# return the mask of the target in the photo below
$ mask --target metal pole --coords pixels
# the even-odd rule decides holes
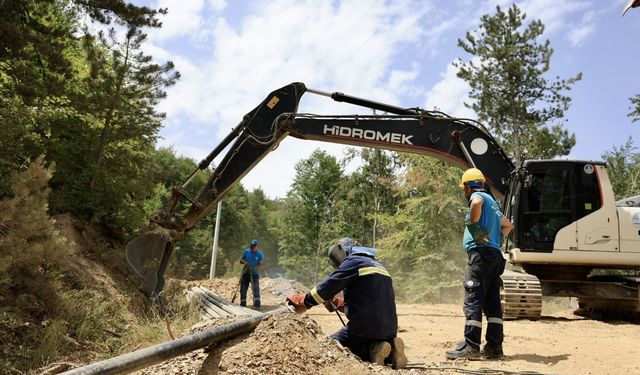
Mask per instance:
[[[219,235],[219,231],[221,212],[222,201],[219,201],[217,205],[216,218],[215,224],[213,244],[211,261],[209,279],[213,280],[215,276],[216,262],[218,242]]]
[[[64,375],[97,375],[126,374],[204,347],[223,340],[245,333],[250,332],[258,325],[260,321],[268,316],[291,311],[286,307],[281,307],[273,311],[206,330],[169,341],[85,366],[62,373]]]

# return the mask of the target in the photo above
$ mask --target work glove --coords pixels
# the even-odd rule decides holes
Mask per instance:
[[[246,261],[244,259],[240,259],[239,262],[242,264],[246,264]]]
[[[475,243],[480,244],[485,244],[489,243],[489,236],[488,232],[484,229],[481,228],[478,223],[475,223],[475,224],[467,222],[466,227],[469,231]]]
[[[333,299],[325,301],[323,305],[324,305],[326,309],[330,312],[339,311],[344,313],[344,298],[342,297],[334,297]]]
[[[288,305],[293,307],[296,313],[302,313],[308,310],[304,302],[305,296],[306,295],[298,294],[291,294],[293,295],[289,295],[286,299]]]

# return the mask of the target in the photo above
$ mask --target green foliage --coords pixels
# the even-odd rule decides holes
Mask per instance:
[[[359,158],[363,164],[355,172],[345,178],[340,187],[332,212],[332,225],[338,224],[340,229],[336,228],[337,234],[341,236],[339,232],[347,233],[359,239],[361,243],[374,247],[378,238],[384,236],[379,225],[380,214],[392,214],[397,210],[399,199],[397,192],[396,175],[400,165],[395,153],[377,149],[350,149],[345,161],[349,161],[354,158]]]
[[[621,199],[631,197],[636,195],[640,195],[640,154],[634,144],[633,140],[630,136],[626,143],[618,148],[614,146],[612,150],[606,152],[601,156],[607,165],[607,171],[612,184],[616,199]]]
[[[310,285],[317,281],[319,275],[329,270],[324,255],[330,244],[337,239],[337,235],[327,233],[327,228],[322,224],[331,221],[331,208],[336,200],[335,193],[343,177],[343,171],[336,158],[323,151],[316,150],[306,159],[301,160],[295,165],[296,173],[291,190],[283,203],[279,228],[280,249],[279,256],[280,264],[286,269],[288,276]]]
[[[21,356],[31,358],[33,367],[70,349],[74,341],[69,335],[78,335],[77,326],[71,324],[70,316],[76,312],[83,311],[82,307],[65,305],[63,288],[59,288],[59,275],[68,256],[64,239],[55,229],[53,220],[47,214],[47,198],[49,191],[47,184],[53,173],[53,166],[46,167],[43,156],[39,158],[22,172],[15,174],[11,179],[11,195],[0,201],[0,337],[11,339],[2,343],[3,357],[7,358],[0,367],[0,372],[6,372],[9,368],[2,367],[18,363]]]
[[[461,243],[465,206],[464,197],[458,186],[460,173],[459,169],[445,165],[441,162],[425,157],[405,155],[403,159],[407,167],[401,188],[402,204],[397,213],[384,215],[380,223],[390,235],[380,240],[379,257],[392,274],[398,299],[409,301],[418,301],[433,300],[435,291],[439,288],[457,285],[462,276],[464,264],[464,253]]]
[[[632,118],[632,122],[635,122],[640,121],[640,94],[638,94],[634,97],[630,98],[631,105],[631,112],[627,115]]]
[[[18,291],[23,287],[36,284],[47,275],[46,268],[49,263],[59,260],[64,253],[64,242],[58,235],[53,226],[53,221],[49,218],[47,210],[47,199],[49,192],[47,184],[53,173],[53,166],[45,167],[44,157],[40,157],[22,173],[14,175],[11,179],[11,185],[12,195],[0,201],[0,288],[2,292],[2,306],[11,306],[8,294],[9,290]],[[18,308],[22,307],[14,304]]]
[[[139,28],[160,26],[156,16],[164,11],[135,6],[122,1],[64,0],[60,1],[8,1],[2,3],[0,15],[0,100],[0,120],[3,124],[2,151],[0,155],[0,172],[11,173],[44,152],[48,161],[55,161],[57,168],[52,180],[51,212],[71,212],[78,216],[105,224],[115,233],[123,236],[135,230],[145,219],[139,203],[153,186],[146,169],[163,116],[153,108],[164,95],[164,88],[174,83],[178,76],[171,63],[157,64],[139,51],[146,37]],[[113,30],[107,35],[92,36],[81,24],[87,20],[124,25],[128,30],[121,41]],[[8,194],[8,184],[1,182],[0,193]]]
[[[476,112],[480,121],[488,125],[492,134],[496,137],[518,166],[525,158],[552,158],[556,156],[567,155],[575,143],[575,137],[563,129],[562,123],[565,111],[570,107],[571,98],[562,93],[571,89],[574,83],[581,79],[581,72],[572,78],[549,81],[544,75],[550,70],[550,61],[553,51],[548,40],[539,42],[545,28],[541,21],[535,20],[524,26],[526,16],[514,3],[506,12],[497,6],[495,15],[482,15],[479,29],[473,33],[468,32],[464,39],[458,39],[458,45],[473,57],[468,61],[457,60],[458,76],[468,82],[471,88],[470,97],[475,101],[467,105]]]

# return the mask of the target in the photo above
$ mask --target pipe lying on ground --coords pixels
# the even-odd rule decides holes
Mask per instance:
[[[250,332],[258,325],[260,321],[269,316],[291,311],[286,307],[282,307],[272,311],[200,332],[188,335],[169,341],[85,366],[61,373],[65,375],[99,375],[126,374],[178,356],[207,346],[220,341]]]

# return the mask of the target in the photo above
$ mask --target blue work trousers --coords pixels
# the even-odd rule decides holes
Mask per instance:
[[[482,328],[482,317],[483,311],[487,318],[486,342],[489,346],[500,346],[503,341],[503,326],[500,290],[502,283],[500,276],[503,272],[506,263],[500,251],[490,248],[471,249],[468,254],[468,263],[465,270],[465,297],[463,310],[466,318],[464,333],[465,342],[472,347],[479,348],[481,340]]]
[[[252,284],[252,288],[254,307],[259,309],[261,305],[260,298],[259,274],[254,274],[247,272],[242,275],[240,293],[240,306],[246,306],[247,292],[250,283]]]
[[[364,361],[371,362],[371,358],[370,349],[372,345],[381,341],[388,341],[392,346],[394,345],[393,341],[394,337],[382,339],[371,338],[350,334],[348,330],[348,326],[345,326],[329,337],[338,342],[344,347],[349,349],[354,354]],[[385,359],[385,363],[391,363],[391,357]]]

